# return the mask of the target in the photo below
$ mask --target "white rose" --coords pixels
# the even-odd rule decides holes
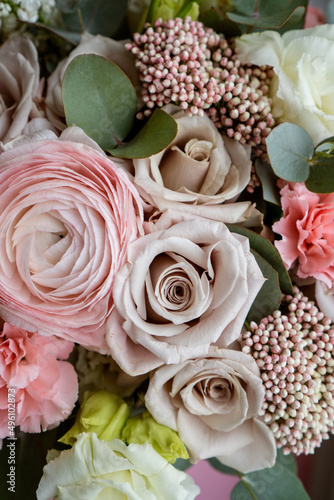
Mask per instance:
[[[206,352],[211,343],[218,342],[223,348],[238,338],[245,318],[264,281],[262,273],[250,251],[248,239],[243,236],[231,233],[223,223],[201,219],[194,219],[180,222],[165,230],[160,230],[140,238],[128,247],[127,262],[116,275],[113,290],[115,308],[108,320],[106,338],[112,356],[123,370],[132,375],[146,373],[164,363],[178,363]]]
[[[233,467],[244,473],[272,466],[275,462],[276,449],[274,437],[267,425],[256,418],[261,410],[264,398],[264,390],[257,365],[253,358],[239,351],[211,348],[209,353],[176,365],[163,366],[156,371],[151,379],[145,399],[146,406],[156,420],[178,432],[181,439],[187,447],[193,461],[215,457],[227,466]]]
[[[237,51],[242,62],[247,62],[259,65],[272,65],[276,76],[273,81],[270,93],[273,103],[273,115],[281,121],[294,123],[304,128],[312,137],[316,144],[329,137],[334,135],[334,110],[333,106],[334,92],[333,68],[334,64],[334,25],[326,24],[307,29],[288,31],[281,36],[277,32],[269,31],[244,35],[236,41]]]
[[[251,223],[259,223],[262,219],[249,201],[233,203],[250,181],[251,165],[250,155],[251,148],[225,136],[221,135],[211,120],[206,116],[188,116],[176,106],[169,105],[162,108],[172,115],[177,122],[178,132],[172,143],[162,152],[145,159],[137,159],[133,161],[135,173],[134,182],[143,199],[161,212],[171,209],[227,223],[239,223],[252,218]]]
[[[34,97],[37,96],[39,84],[39,67],[37,50],[31,41],[23,37],[14,37],[1,46],[0,51],[0,140],[5,143],[20,136],[28,122],[32,118],[41,116],[34,102]]]
[[[194,500],[200,491],[190,476],[176,469],[162,457],[148,444],[143,445],[131,444],[127,446],[121,441],[116,439],[109,442],[99,440],[95,434],[82,433],[78,436],[73,448],[62,452],[44,467],[43,474],[37,492],[37,500],[48,500],[52,498],[56,500],[90,500],[124,498],[131,500]]]
[[[46,114],[51,123],[59,130],[63,130],[66,128],[65,117],[62,95],[62,83],[66,69],[72,60],[79,55],[86,54],[94,54],[102,56],[112,61],[128,76],[135,87],[139,85],[139,82],[133,56],[130,52],[126,50],[123,42],[114,40],[100,35],[94,36],[85,32],[79,45],[70,53],[68,57],[59,63],[55,70],[48,79],[47,84],[47,90],[45,102],[46,108]]]

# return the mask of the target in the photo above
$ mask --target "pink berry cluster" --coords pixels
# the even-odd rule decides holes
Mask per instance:
[[[224,82],[225,90],[222,99],[216,107],[212,107],[208,110],[208,114],[215,123],[217,127],[222,129],[226,134],[242,143],[252,145],[254,154],[261,155],[266,148],[265,140],[275,125],[275,121],[271,112],[271,100],[268,95],[270,84],[274,74],[272,68],[268,66],[257,66],[241,63],[235,50],[233,41],[228,41],[221,35],[219,47],[211,56],[221,71],[220,80]]]
[[[270,428],[275,436],[278,447],[282,447],[285,454],[292,452],[298,455],[313,453],[315,449],[321,445],[322,440],[329,438],[329,433],[334,433],[334,324],[295,286],[293,296],[289,295],[283,296],[281,309],[286,309],[286,315],[280,309],[258,323],[250,323],[250,331],[243,333],[241,341],[243,352],[251,354],[258,365],[266,392],[262,413],[263,420]]]
[[[235,51],[233,41],[226,40],[224,36],[205,26],[200,22],[194,21],[189,18],[182,19],[176,18],[164,22],[160,19],[155,22],[154,26],[146,25],[143,34],[135,33],[132,41],[125,46],[136,56],[136,65],[142,85],[142,97],[145,109],[137,115],[139,119],[150,115],[155,107],[161,107],[169,103],[173,103],[179,106],[189,115],[203,115],[204,110],[214,122],[223,132],[244,144],[250,144],[254,149],[255,154],[261,155],[265,149],[265,140],[275,123],[271,110],[271,101],[268,94],[273,72],[271,67],[261,67],[241,63]]]
[[[125,45],[136,57],[136,64],[143,89],[142,98],[146,108],[142,115],[150,116],[153,108],[173,102],[191,114],[203,115],[203,111],[221,99],[224,88],[217,77],[219,73],[215,70],[211,56],[211,50],[219,45],[219,36],[211,28],[207,28],[201,23],[193,21],[189,17],[184,20],[177,18],[163,22],[160,18],[155,22],[154,27],[147,24],[143,33],[135,33],[133,37],[134,41]]]

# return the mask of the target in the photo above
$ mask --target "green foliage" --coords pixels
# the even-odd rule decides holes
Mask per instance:
[[[269,500],[305,500],[310,500],[300,480],[296,475],[297,471],[296,463],[292,455],[285,456],[281,450],[277,450],[277,457],[275,465],[273,467],[245,474],[222,464],[215,458],[208,460],[213,467],[223,473],[240,476],[240,481],[234,488],[231,494],[231,500]]]
[[[296,475],[296,471],[295,462],[292,456],[285,457],[282,452],[278,450],[277,460],[273,467],[254,472],[241,476],[240,482],[236,485],[231,494],[231,500],[263,500],[292,500],[310,500],[300,480]]]
[[[280,206],[280,202],[279,191],[277,186],[277,182],[278,178],[273,171],[270,164],[261,159],[257,159],[255,162],[255,166],[256,172],[260,180],[262,185],[263,195],[264,200],[274,204]]]
[[[82,8],[86,2],[86,0],[56,0],[56,5],[59,10],[64,13],[72,13],[74,12],[78,9]]]
[[[279,308],[281,299],[281,292],[286,293],[293,293],[292,284],[288,273],[277,250],[271,242],[254,232],[244,227],[232,225],[227,225],[230,231],[243,235],[249,239],[251,251],[255,258],[266,280],[254,301],[247,316],[247,321],[259,321],[263,318]]]
[[[330,137],[319,144],[315,150],[310,166],[310,174],[306,182],[306,187],[311,191],[318,193],[330,193],[334,191],[334,137]]]
[[[124,158],[146,158],[158,153],[167,147],[175,137],[177,132],[177,123],[171,115],[160,109],[156,109],[145,125],[131,141],[127,143],[109,151],[114,156]]]
[[[237,36],[241,33],[271,29],[277,30],[281,33],[291,29],[298,29],[304,27],[306,8],[309,0],[232,0],[230,8],[223,12],[214,7],[201,15],[201,21],[227,36]]]
[[[100,0],[72,0],[67,1],[63,0],[59,3],[62,4],[63,18],[68,28],[73,31],[82,32],[86,31],[92,34],[98,34],[106,36],[113,37],[118,31],[126,17],[127,4],[127,0],[114,0],[110,1]]]
[[[283,293],[289,294],[293,293],[292,283],[278,251],[270,241],[251,230],[240,226],[232,225],[227,225],[230,231],[240,234],[248,238],[251,249],[258,253],[263,259],[269,263],[271,267],[275,270],[279,277],[279,281],[280,287]]]
[[[279,308],[281,300],[281,291],[279,285],[278,273],[274,269],[264,258],[252,249],[251,252],[255,258],[261,270],[263,275],[266,279],[255,299],[247,315],[247,321],[249,322],[253,321],[258,322],[263,318],[267,316]]]
[[[135,91],[128,77],[112,62],[100,56],[89,54],[77,56],[69,65],[64,75],[62,91],[67,126],[76,125],[80,127],[105,150],[111,149],[120,144],[130,131],[134,122],[137,106],[137,100]]]
[[[242,474],[238,471],[221,463],[217,458],[211,458],[207,460],[213,468],[225,474],[240,476]]]
[[[323,141],[314,149],[312,138],[304,129],[296,125],[288,123],[284,123],[273,129],[266,140],[267,144],[267,151],[273,170],[277,176],[287,181],[296,182],[305,182],[307,188],[311,191],[318,193],[330,193],[334,191],[334,136]],[[263,183],[264,189],[270,198],[269,201],[273,201],[272,194],[269,194],[270,184],[267,179],[260,179]],[[263,169],[260,165],[260,171],[259,176],[263,175]]]
[[[305,182],[309,175],[309,163],[313,155],[314,148],[312,139],[304,129],[294,124],[288,123],[283,123],[272,130],[266,140],[268,154],[273,170],[277,176],[285,180],[293,182]]]

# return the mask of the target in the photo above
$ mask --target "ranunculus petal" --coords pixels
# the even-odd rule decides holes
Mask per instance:
[[[122,169],[118,168],[98,147],[91,148],[92,141],[87,137],[84,144],[80,142],[84,136],[80,129],[74,127],[67,130],[59,140],[26,140],[2,154],[0,158],[0,202],[5,208],[0,216],[1,235],[0,246],[3,258],[0,264],[0,309],[4,318],[23,328],[48,335],[55,334],[102,352],[107,350],[104,338],[104,324],[112,308],[112,287],[115,274],[125,261],[128,243],[135,239],[141,227],[142,209],[140,197]]]

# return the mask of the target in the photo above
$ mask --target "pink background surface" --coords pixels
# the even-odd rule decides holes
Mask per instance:
[[[186,472],[193,477],[196,484],[200,487],[201,491],[200,495],[195,500],[230,500],[230,493],[239,480],[237,477],[229,475],[223,474],[216,470],[207,462],[203,460],[199,462],[195,465],[189,468]]]
[[[196,484],[200,487],[201,491],[200,495],[195,500],[230,500],[230,495],[232,490],[239,480],[236,476],[234,476],[223,474],[213,468],[209,463],[203,460],[186,470],[186,472],[193,477]],[[312,455],[306,456],[302,455],[297,458],[298,474],[309,494],[311,493],[312,476],[314,475],[315,463],[315,457]],[[325,500],[334,500],[334,497],[329,497]]]

